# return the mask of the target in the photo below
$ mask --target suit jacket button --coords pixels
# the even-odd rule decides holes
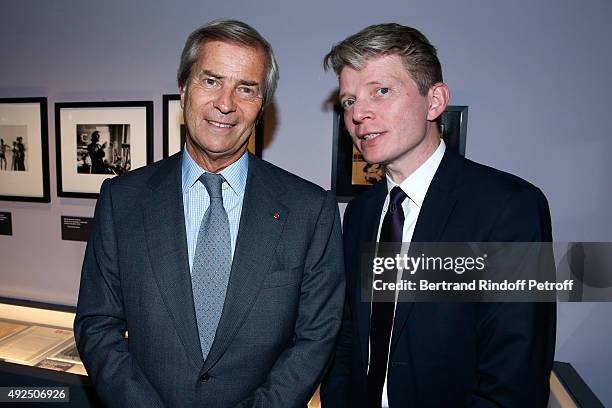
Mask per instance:
[[[200,381],[202,382],[206,382],[211,378],[209,374],[205,373],[200,376]]]

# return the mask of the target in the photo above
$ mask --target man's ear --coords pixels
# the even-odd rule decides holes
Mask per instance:
[[[186,87],[185,85],[179,88],[180,92],[180,108],[184,110],[185,99]]]
[[[440,82],[435,84],[430,88],[428,92],[429,102],[429,108],[427,116],[427,120],[433,121],[442,115],[448,104],[450,97],[450,92],[446,84]]]

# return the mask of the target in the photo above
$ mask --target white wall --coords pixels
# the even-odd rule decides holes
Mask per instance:
[[[0,97],[46,96],[49,101],[51,204],[24,204],[0,201],[0,210],[13,212],[13,237],[0,236],[0,295],[66,304],[75,304],[84,243],[60,241],[60,215],[93,216],[94,200],[57,198],[56,186],[53,102],[78,101],[151,100],[155,102],[155,159],[161,158],[161,94],[177,92],[174,78],[180,51],[187,35],[197,26],[217,17],[239,18],[253,25],[273,44],[282,72],[275,105],[275,130],[264,151],[264,158],[328,188],[330,184],[332,115],[325,103],[337,85],[334,76],[321,70],[321,59],[334,43],[372,23],[395,21],[420,28],[438,48],[447,81],[453,93],[451,104],[470,105],[466,156],[524,177],[542,188],[550,202],[556,241],[612,241],[612,215],[611,162],[606,157],[612,149],[608,117],[612,55],[609,44],[612,35],[612,3],[603,0],[577,1],[432,1],[424,2],[400,0],[379,2],[310,0],[302,3],[266,0],[149,2],[144,0],[99,2],[24,0],[3,3],[0,15]],[[608,376],[612,368],[610,304],[561,304],[559,310],[556,359],[572,362],[606,405],[612,405]]]

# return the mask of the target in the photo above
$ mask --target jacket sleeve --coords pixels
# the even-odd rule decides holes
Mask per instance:
[[[479,353],[477,362],[478,388],[467,398],[466,407],[516,406],[546,407],[549,395],[549,378],[552,367],[555,345],[556,319],[556,306],[555,302],[532,303],[483,303],[479,305],[479,316],[477,328]],[[540,190],[532,187],[522,191],[513,193],[501,210],[489,241],[494,242],[551,242],[552,236],[549,208],[546,199]]]
[[[111,189],[112,184],[111,180],[106,180],[101,187],[101,193],[96,205],[94,227],[87,246],[82,269],[77,311],[74,326],[75,337],[79,353],[101,399],[109,406],[126,406],[159,407],[163,406],[161,399],[129,352],[128,341],[124,336],[126,325],[121,288],[121,274],[119,268]]]
[[[353,318],[350,306],[348,290],[349,286],[348,274],[351,272],[347,270],[347,291],[340,334],[336,346],[332,359],[330,368],[321,385],[321,399],[322,407],[332,407],[336,408],[349,407],[350,401],[350,379],[352,368],[351,348],[353,332]],[[346,232],[346,227],[350,222],[352,211],[352,206],[350,202],[344,212],[344,223],[345,229],[344,233],[345,249],[348,249],[346,240],[350,235]],[[347,261],[344,265],[348,265]]]

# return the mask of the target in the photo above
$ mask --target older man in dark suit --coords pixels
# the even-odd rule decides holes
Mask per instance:
[[[348,204],[344,219],[345,264],[347,272],[347,299],[342,329],[333,365],[321,389],[324,407],[406,408],[413,407],[544,407],[548,399],[548,380],[552,364],[555,339],[555,303],[458,303],[366,302],[361,299],[361,244],[365,242],[534,242],[551,240],[550,216],[546,199],[539,189],[519,178],[465,159],[448,150],[441,139],[440,118],[449,101],[449,90],[442,80],[442,73],[436,50],[418,30],[397,24],[382,24],[369,27],[337,44],[326,57],[326,64],[338,74],[345,122],[353,141],[367,162],[384,164],[387,178]]]
[[[184,151],[170,158],[103,183],[96,210],[96,222],[84,259],[75,329],[79,352],[101,398],[111,406],[289,407],[305,406],[322,376],[334,344],[340,325],[344,295],[344,285],[339,218],[334,197],[320,188],[247,153],[248,138],[265,106],[271,101],[279,74],[270,45],[252,27],[237,21],[215,21],[191,33],[183,50],[178,78],[188,135]]]

